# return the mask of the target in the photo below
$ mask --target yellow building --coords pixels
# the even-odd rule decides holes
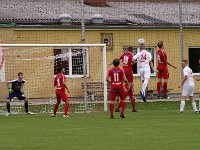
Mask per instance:
[[[156,45],[159,40],[164,40],[165,48],[169,61],[177,66],[176,70],[170,67],[169,68],[170,75],[168,87],[172,89],[171,93],[180,93],[182,90],[177,88],[181,81],[181,69],[180,35],[178,21],[168,17],[174,13],[167,9],[172,8],[178,4],[172,3],[166,6],[162,3],[157,4],[153,3],[148,6],[157,9],[161,7],[167,11],[162,13],[166,16],[160,19],[159,16],[151,16],[151,11],[139,16],[140,12],[136,13],[135,10],[128,12],[129,16],[127,18],[126,7],[136,7],[135,2],[120,4],[116,2],[108,2],[109,8],[101,8],[101,15],[95,15],[94,12],[100,11],[89,5],[84,6],[89,11],[85,13],[86,19],[86,43],[90,44],[107,43],[107,64],[111,63],[113,59],[119,57],[122,52],[129,46],[134,46],[134,54],[136,54],[138,45],[138,39],[142,37],[145,39],[145,45],[147,49],[151,51],[154,59],[154,63],[156,66]],[[61,0],[59,6],[55,2],[51,5],[46,4],[47,8],[42,5],[38,10],[33,10],[34,2],[20,5],[28,5],[31,9],[32,15],[25,11],[20,15],[19,11],[12,15],[19,19],[14,19],[7,17],[7,19],[1,17],[0,26],[0,38],[3,44],[52,44],[74,44],[81,43],[80,8],[80,4],[75,1],[65,2]],[[83,90],[82,85],[83,81],[82,74],[82,56],[79,55],[80,49],[68,49],[64,48],[60,49],[56,47],[31,48],[23,47],[15,48],[5,48],[5,74],[6,80],[10,80],[16,78],[18,72],[23,72],[27,83],[25,90],[29,98],[36,98],[51,97],[54,95],[53,78],[56,72],[54,58],[50,59],[51,57],[66,51],[71,53],[75,53],[74,57],[63,59],[62,64],[65,60],[69,77],[68,80],[69,89],[71,90],[70,96],[75,97],[83,96]],[[198,76],[198,59],[200,56],[200,22],[196,22],[195,18],[191,19],[193,22],[188,23],[186,18],[187,27],[184,28],[184,50],[183,54],[185,59],[189,59],[191,67]],[[98,48],[91,48],[87,55],[89,61],[88,66],[89,70],[87,78],[88,82],[103,82],[102,63],[102,51]],[[65,12],[48,11],[48,8],[57,8],[64,9],[65,5],[69,8],[74,7],[78,12],[72,16],[64,14],[59,17],[59,14]],[[140,77],[137,73],[137,68],[135,65],[134,70],[135,74],[134,81],[135,94],[139,94],[141,87]],[[153,72],[148,85],[149,89],[156,90],[157,77]],[[7,93],[5,81],[0,84],[0,98],[5,98]],[[40,10],[44,11],[45,8],[48,14],[39,16]],[[195,93],[200,91],[199,83],[196,83]],[[68,59],[77,63],[70,65]],[[137,7],[142,7],[143,3],[137,3]],[[77,74],[73,71],[74,67],[76,70],[80,69]],[[116,12],[123,10],[121,16]],[[113,14],[107,15],[111,10]],[[13,8],[17,9],[18,4]],[[192,9],[189,3],[188,8]],[[88,17],[89,14],[94,17]],[[56,16],[52,14],[57,13]],[[74,14],[69,11],[72,15]],[[129,19],[128,21],[124,19]]]

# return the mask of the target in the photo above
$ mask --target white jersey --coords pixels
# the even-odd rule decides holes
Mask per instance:
[[[186,75],[188,78],[185,82],[183,86],[194,86],[193,73],[193,71],[191,70],[192,69],[187,66],[185,66],[183,70],[183,74],[185,78]]]
[[[140,68],[150,67],[149,63],[152,59],[151,53],[146,50],[142,50],[142,51],[136,54],[133,58],[133,60],[138,60],[139,65],[139,69]]]

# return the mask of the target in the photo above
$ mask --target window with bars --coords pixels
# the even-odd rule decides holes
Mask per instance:
[[[58,68],[60,67],[64,67],[66,71],[66,75],[69,77],[83,77],[83,62],[84,60],[83,49],[79,48],[64,48],[62,49],[54,49],[54,54],[55,58],[54,63],[54,74],[55,76],[58,72]],[[88,74],[88,67],[90,66],[87,66],[86,71],[87,76]],[[88,62],[87,49],[86,51],[86,58]]]

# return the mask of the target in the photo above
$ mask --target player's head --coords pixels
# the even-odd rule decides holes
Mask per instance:
[[[183,68],[188,65],[188,60],[182,60],[182,66]]]
[[[133,52],[133,46],[132,48],[131,46],[127,48],[127,51],[132,52]]]
[[[158,47],[160,48],[164,48],[164,44],[163,41],[159,41],[157,44]]]
[[[60,67],[57,69],[58,73],[62,73],[65,74],[65,68],[64,67]]]
[[[120,59],[116,58],[113,60],[113,65],[116,67],[118,67],[120,63]]]
[[[23,79],[23,74],[24,73],[20,72],[18,74],[18,79],[21,80]]]
[[[140,50],[145,50],[145,46],[143,44],[141,45],[140,46]]]

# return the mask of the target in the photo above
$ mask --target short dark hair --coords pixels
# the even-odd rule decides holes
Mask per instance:
[[[163,41],[159,41],[157,44],[158,47],[161,48],[162,48],[163,44]]]
[[[182,60],[182,62],[186,63],[187,64],[188,64],[188,60]]]
[[[58,67],[57,70],[58,73],[61,73],[62,69],[64,69],[64,67]]]
[[[127,48],[127,52],[128,51],[132,52],[133,50],[133,46],[132,48],[131,46]]]
[[[118,67],[120,63],[120,59],[116,58],[113,60],[113,65],[116,67]]]
[[[20,72],[19,71],[18,76],[23,75],[23,74],[24,73]]]

